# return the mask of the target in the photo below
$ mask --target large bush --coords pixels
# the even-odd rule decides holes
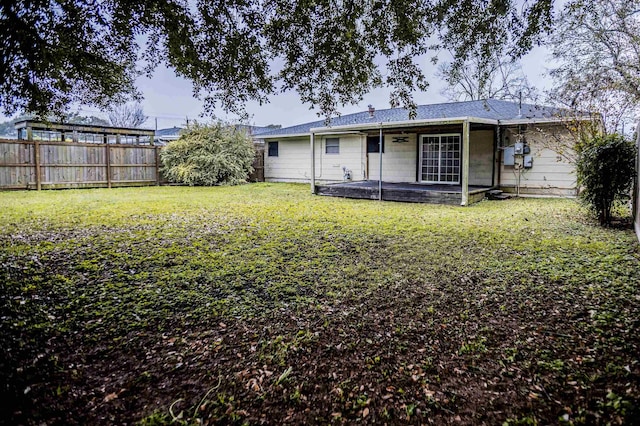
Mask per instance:
[[[615,201],[628,199],[635,174],[636,149],[632,142],[628,141],[621,135],[614,134],[595,137],[586,143],[579,151],[577,164],[578,182],[582,187],[581,198],[598,216],[601,225],[611,225],[611,211]]]
[[[255,155],[255,151],[250,136],[243,130],[219,123],[208,125],[195,124],[188,127],[178,140],[170,142],[161,152],[163,171],[169,181],[194,186],[207,186],[223,184],[233,185],[245,182],[253,170],[252,165]]]

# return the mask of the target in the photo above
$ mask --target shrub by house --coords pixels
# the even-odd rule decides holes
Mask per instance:
[[[169,143],[162,151],[161,156],[164,174],[170,182],[186,184],[191,186],[234,185],[245,182],[252,169],[252,163],[255,155],[255,151],[250,136],[243,130],[219,122],[207,125],[195,124],[188,127],[178,140]]]

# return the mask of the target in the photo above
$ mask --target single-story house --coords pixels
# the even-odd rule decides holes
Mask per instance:
[[[174,126],[170,128],[159,129],[155,131],[155,141],[154,139],[155,144],[163,146],[172,141],[176,140],[180,137],[180,133],[184,128]]]
[[[314,194],[361,198],[457,204],[466,205],[482,199],[487,192],[498,190],[521,194],[572,196],[576,194],[576,177],[566,149],[570,140],[561,109],[489,99],[417,106],[415,117],[410,118],[408,110],[401,108],[377,110],[370,106],[368,111],[333,118],[329,124],[319,121],[274,130],[255,136],[256,140],[265,143],[264,173],[266,182],[308,182]]]
[[[170,128],[161,129],[155,130],[155,144],[163,146],[172,141],[179,139],[180,136],[184,128],[175,126]],[[262,133],[272,131],[280,126],[275,125],[267,126],[256,126],[240,124],[234,126],[238,129],[242,129],[248,132],[251,136],[256,136]]]

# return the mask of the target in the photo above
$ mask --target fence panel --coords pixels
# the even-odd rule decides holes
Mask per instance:
[[[102,187],[158,184],[157,147],[151,146],[86,143],[74,143],[47,141],[0,140],[0,189],[72,188],[81,187]]]
[[[87,184],[98,184],[103,187],[107,182],[106,175],[105,145],[90,144],[70,144],[64,143],[56,144],[40,142],[40,162],[41,186],[46,187],[87,186]]]
[[[34,149],[34,145],[32,142],[18,141],[8,141],[0,141],[0,188],[15,189],[27,189],[30,182],[35,182]]]
[[[119,145],[111,148],[111,156],[110,160],[111,168],[111,179],[112,185],[146,182],[155,184],[157,176],[156,170],[157,166],[156,162],[155,147]]]

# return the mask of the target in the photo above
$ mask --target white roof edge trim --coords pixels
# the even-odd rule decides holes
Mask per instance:
[[[263,137],[259,137],[263,135],[258,135],[254,136],[254,139],[271,140],[269,139],[296,138],[306,138],[310,137],[311,132],[308,133],[287,134],[275,135],[268,135]],[[313,132],[316,136],[329,135],[358,135],[363,133],[359,131],[331,131],[327,132],[323,132],[321,133],[317,132]]]
[[[581,116],[579,117],[543,117],[523,119],[519,119],[501,120],[499,125],[531,124],[546,123],[559,123],[575,121],[591,121],[597,118],[592,117]]]
[[[302,137],[307,137],[311,134],[308,132],[306,133],[285,134],[263,135],[254,135],[253,137],[256,139],[261,139],[265,140],[270,139],[279,139],[283,138]]]
[[[360,131],[354,131],[338,131],[318,132],[313,132],[315,136],[334,135],[361,135],[366,134]]]
[[[327,132],[345,130],[365,130],[369,129],[373,130],[381,128],[410,127],[425,124],[459,124],[467,121],[477,123],[497,125],[498,121],[497,120],[474,117],[452,117],[450,118],[427,119],[419,120],[411,120],[395,121],[379,122],[373,121],[369,123],[363,123],[344,125],[332,127],[323,127],[311,128],[310,132],[316,133],[321,132]]]
[[[267,139],[297,138],[309,137],[311,132],[317,135],[328,134],[342,134],[357,133],[364,130],[376,130],[380,128],[409,127],[427,124],[460,124],[466,121],[473,123],[496,125],[539,124],[537,123],[558,123],[575,120],[582,121],[589,121],[595,119],[592,117],[583,116],[574,118],[556,117],[542,117],[500,120],[475,117],[457,117],[432,119],[379,122],[361,123],[337,126],[333,127],[320,127],[310,128],[310,131],[305,133],[265,135],[254,135],[254,138]]]

